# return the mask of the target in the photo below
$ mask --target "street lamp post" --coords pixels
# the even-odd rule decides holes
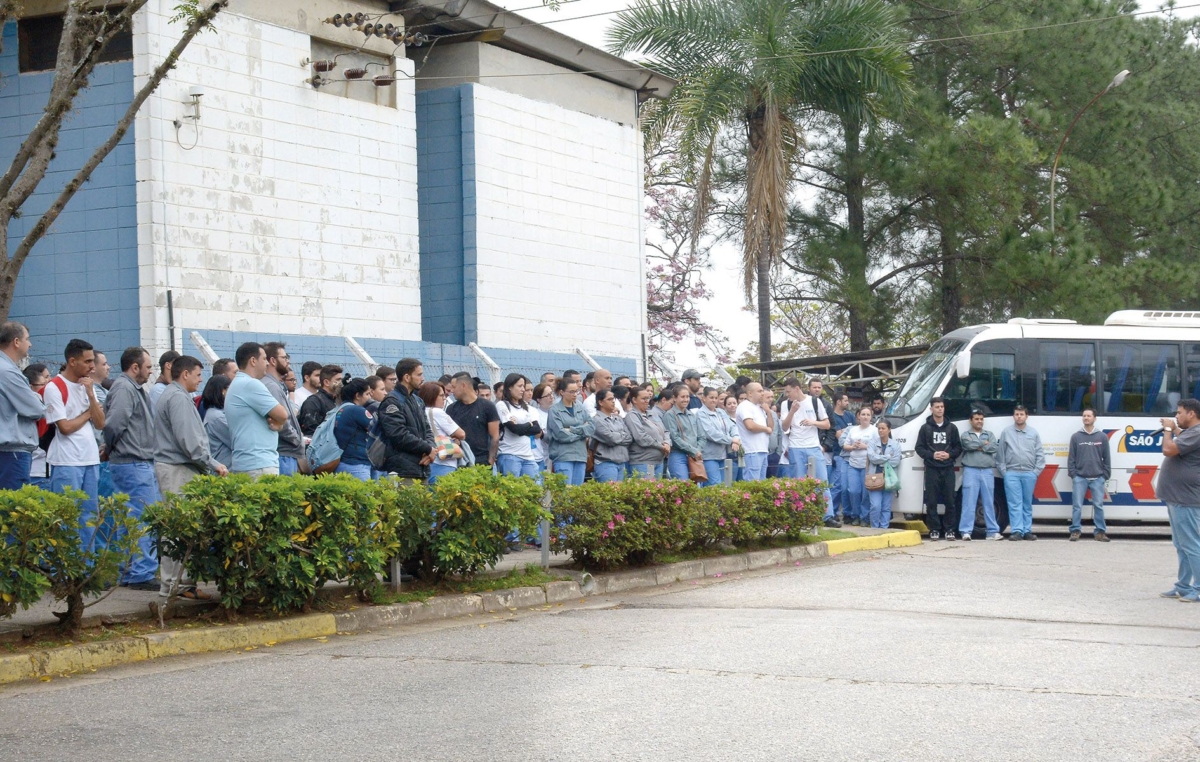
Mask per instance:
[[[1053,161],[1050,184],[1050,219],[1051,255],[1054,255],[1055,235],[1055,189],[1057,168],[1062,152],[1071,133],[1082,115],[1103,96],[1112,89],[1123,83],[1130,73],[1129,70],[1122,70],[1114,77],[1112,81],[1077,113],[1060,143]]]

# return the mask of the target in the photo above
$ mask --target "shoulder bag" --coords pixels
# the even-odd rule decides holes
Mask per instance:
[[[689,480],[698,483],[703,483],[708,481],[708,476],[703,461],[689,456],[687,458]],[[677,415],[675,419],[680,432],[681,436],[685,436],[681,421]]]

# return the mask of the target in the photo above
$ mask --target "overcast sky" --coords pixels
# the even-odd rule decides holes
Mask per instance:
[[[715,297],[701,308],[703,316],[727,335],[735,358],[740,355],[749,342],[757,338],[756,315],[745,310],[741,291],[740,252],[736,246],[726,245],[714,251],[711,270],[704,278],[715,293]],[[615,12],[632,5],[634,0],[573,0],[562,5],[558,11],[529,7],[537,4],[537,0],[498,0],[498,4],[510,10],[526,9],[520,11],[521,15],[538,22],[547,23],[554,29],[596,47],[605,48],[605,33]],[[695,348],[689,345],[674,347],[678,365],[682,367],[696,363],[697,355]],[[1189,6],[1176,11],[1180,16],[1189,17],[1200,14],[1200,0],[1181,0],[1177,6]],[[1140,4],[1143,10],[1152,10],[1161,7],[1164,3],[1142,0]]]

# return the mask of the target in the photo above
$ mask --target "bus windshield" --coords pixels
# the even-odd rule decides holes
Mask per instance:
[[[934,394],[952,367],[956,357],[966,344],[961,341],[944,337],[933,344],[927,354],[918,361],[900,391],[887,408],[885,414],[902,418],[909,419],[925,410]]]

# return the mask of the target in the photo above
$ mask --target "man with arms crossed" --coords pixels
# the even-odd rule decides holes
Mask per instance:
[[[774,428],[774,416],[769,403],[771,393],[756,382],[751,382],[745,388],[748,398],[738,404],[735,416],[744,453],[743,481],[760,481],[766,478],[767,465],[770,435]]]
[[[1157,496],[1167,504],[1172,531],[1172,539],[1176,549],[1179,563],[1177,581],[1172,590],[1162,593],[1162,597],[1193,603],[1200,601],[1200,402],[1195,399],[1185,399],[1178,404],[1176,418],[1162,418],[1163,436],[1162,452],[1165,457],[1157,481]]]
[[[235,357],[239,370],[228,390],[224,409],[230,430],[233,447],[232,472],[256,476],[279,475],[278,433],[288,421],[288,410],[273,397],[261,380],[267,373],[267,359],[263,346],[254,342],[246,342],[238,348]]]

